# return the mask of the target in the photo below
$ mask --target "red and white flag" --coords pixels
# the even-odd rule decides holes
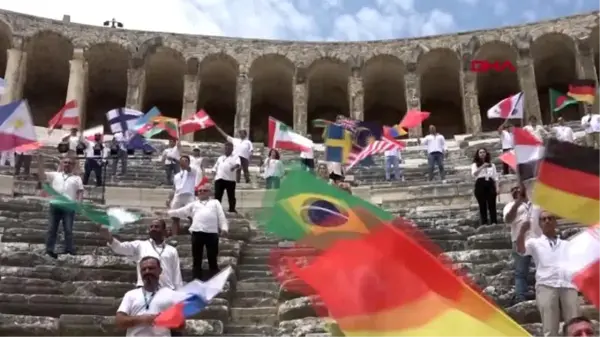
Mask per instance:
[[[600,308],[600,226],[596,225],[576,235],[568,241],[568,247],[566,251],[563,267],[577,289],[597,308]]]
[[[487,115],[488,119],[522,119],[524,115],[523,113],[524,105],[524,94],[520,92],[502,100],[492,107],[487,111]]]
[[[49,122],[49,134],[58,126],[62,126],[64,128],[78,128],[80,124],[80,111],[76,100],[72,100],[67,102]]]
[[[201,130],[207,129],[207,128],[215,126],[214,122],[206,112],[202,109],[192,116],[184,120],[179,123],[180,135],[191,133]]]
[[[95,140],[96,133],[97,134],[105,135],[104,134],[104,127],[103,125],[99,125],[94,127],[86,129],[82,133],[83,138],[84,138],[91,141]]]
[[[268,126],[269,134],[268,144],[269,148],[274,148],[293,151],[306,152],[311,151],[313,147],[313,141],[295,132],[288,126],[272,117],[269,117],[269,122]]]
[[[537,167],[539,160],[543,159],[544,149],[543,143],[533,135],[525,129],[514,127],[513,129],[515,162],[520,181],[526,181],[535,178],[537,175]]]
[[[403,142],[386,137],[383,137],[379,140],[374,141],[362,149],[362,150],[359,154],[352,158],[350,164],[346,168],[346,172],[355,165],[364,159],[371,155],[376,154],[382,153],[389,150],[396,149],[401,149],[405,147],[405,145]]]

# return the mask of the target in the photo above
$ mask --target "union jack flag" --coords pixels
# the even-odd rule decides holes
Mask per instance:
[[[346,172],[362,160],[374,154],[378,154],[383,152],[397,148],[397,149],[401,149],[405,147],[404,143],[387,137],[383,137],[379,140],[374,141],[368,145],[366,147],[362,148],[360,152],[355,154],[353,150],[348,159],[349,164],[346,168]]]

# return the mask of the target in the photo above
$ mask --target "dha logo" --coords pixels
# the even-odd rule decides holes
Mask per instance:
[[[471,63],[471,68],[470,70],[476,73],[501,72],[507,71],[514,72],[518,71],[516,68],[509,60],[501,61],[473,60]]]

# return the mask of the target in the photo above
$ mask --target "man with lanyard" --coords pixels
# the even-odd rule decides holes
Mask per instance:
[[[123,329],[127,330],[126,337],[158,336],[160,337],[177,336],[183,335],[179,332],[160,327],[154,326],[154,321],[157,315],[170,307],[176,303],[178,297],[172,288],[161,286],[159,279],[163,272],[162,265],[159,259],[154,256],[146,256],[141,258],[137,266],[141,276],[141,282],[140,286],[127,292],[124,296],[120,305],[117,310],[115,322],[117,327]],[[178,330],[185,328],[181,327]]]
[[[199,172],[190,166],[190,158],[186,155],[182,155],[179,160],[179,166],[181,170],[173,177],[173,183],[174,189],[172,193],[172,197],[167,202],[167,206],[172,210],[181,208],[191,203],[195,200],[195,188],[198,181]],[[180,231],[180,217],[172,217],[172,235],[178,235]]]
[[[96,134],[94,137],[94,141],[89,141],[82,137],[81,141],[86,147],[84,154],[86,158],[84,166],[84,171],[83,184],[88,186],[90,175],[92,171],[95,173],[96,182],[96,186],[101,187],[103,182],[102,179],[102,166],[106,163],[106,159],[108,155],[108,148],[104,148],[102,141],[103,134]]]
[[[49,183],[53,189],[67,198],[72,200],[81,201],[83,196],[84,187],[81,178],[77,175],[73,174],[74,160],[69,157],[62,158],[61,163],[60,172],[45,172],[43,157],[39,154],[37,159],[38,167],[38,178],[41,183]],[[64,241],[65,253],[75,255],[75,250],[73,242],[73,227],[75,212],[65,208],[61,208],[58,202],[52,200],[50,203],[50,216],[46,241],[46,254],[56,259],[58,255],[54,252],[59,224],[62,220],[64,235]]]
[[[121,242],[114,238],[108,229],[101,227],[100,232],[106,241],[108,246],[117,254],[124,255],[133,258],[138,262],[137,273],[137,287],[142,287],[144,284],[143,270],[139,269],[144,257],[152,257],[158,260],[161,266],[161,273],[158,275],[159,287],[175,290],[183,286],[182,276],[180,266],[180,261],[177,249],[166,243],[166,222],[161,219],[154,219],[149,228],[149,240],[138,240],[126,242]],[[177,336],[182,335],[177,331],[172,331],[171,336]]]

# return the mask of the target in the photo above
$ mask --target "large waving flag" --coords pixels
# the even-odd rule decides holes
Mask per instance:
[[[513,130],[515,159],[516,159],[517,172],[521,181],[526,181],[535,178],[537,174],[537,169],[538,161],[543,157],[544,149],[543,143],[532,134],[525,129],[514,127]]]
[[[179,126],[178,120],[175,118],[163,116],[157,116],[152,118],[151,122],[154,123],[155,127],[165,131],[169,134],[172,138],[177,139],[180,137]]]
[[[119,109],[114,109],[107,112],[107,119],[109,123],[111,130],[113,134],[120,132],[124,133],[129,130],[133,130],[137,120],[144,115],[142,112],[135,110],[127,108],[117,108]]]
[[[209,115],[202,109],[197,112],[197,113],[182,121],[181,121],[179,125],[180,129],[180,134],[182,135],[206,129],[212,127],[216,125]]]
[[[572,81],[572,83],[569,86],[569,90],[567,94],[569,96],[580,102],[588,103],[589,104],[593,104],[595,99],[596,93],[596,81],[592,79],[593,80],[583,79]]]
[[[182,326],[187,318],[190,318],[197,314],[205,308],[209,302],[223,290],[229,277],[232,273],[233,269],[229,266],[221,271],[207,282],[203,282],[195,280],[187,284],[177,291],[174,300],[177,303],[159,314],[154,321],[154,325],[166,328],[177,328]]]
[[[409,110],[404,116],[400,123],[398,124],[398,128],[405,129],[410,129],[421,125],[423,121],[427,119],[431,113],[422,111],[414,110]]]
[[[25,100],[21,100],[0,106],[0,151],[12,150],[19,147],[37,142],[36,134],[29,107]]]
[[[285,124],[272,117],[269,117],[269,137],[268,144],[269,148],[275,148],[285,150],[304,152],[303,151],[311,151],[313,146],[313,141],[297,133]]]
[[[160,116],[161,114],[160,110],[156,107],[152,107],[149,111],[139,118],[133,123],[131,131],[134,131],[144,135],[144,134],[148,132],[155,127],[153,121],[152,123],[153,118]]]
[[[346,168],[346,171],[350,170],[354,166],[362,160],[367,157],[376,154],[382,153],[389,150],[396,149],[402,149],[406,146],[404,143],[384,136],[379,140],[374,141],[365,147],[354,159]]]
[[[348,158],[352,148],[353,143],[352,138],[352,133],[342,126],[337,124],[331,124],[326,127],[325,147],[326,145],[325,154],[325,160],[332,162],[345,163]]]
[[[524,115],[524,96],[523,91],[502,100],[495,105],[490,108],[487,112],[487,117],[490,119],[495,119],[499,118],[504,119],[522,119]]]
[[[533,185],[533,192],[532,203],[561,217],[589,225],[600,223],[600,151],[594,148],[581,146],[568,142],[564,142],[551,138],[547,142],[543,159],[539,161],[537,179]]]
[[[328,309],[331,317],[336,320],[340,328],[346,336],[528,336],[527,332],[503,312],[477,293],[450,269],[396,225],[384,224],[375,227],[373,231],[358,238],[338,241],[305,267],[300,268],[292,260],[286,259],[288,270],[315,291]]]
[[[78,104],[76,100],[70,100],[55,114],[49,122],[48,129],[49,127],[49,133],[58,126],[65,128],[79,128],[80,124],[80,110]]]
[[[578,104],[578,101],[566,95],[565,95],[558,91],[553,89],[549,89],[550,106],[550,110],[554,113],[556,113],[570,105],[574,105]]]
[[[597,225],[585,230],[569,240],[562,267],[578,289],[596,308],[600,308],[600,226]]]

